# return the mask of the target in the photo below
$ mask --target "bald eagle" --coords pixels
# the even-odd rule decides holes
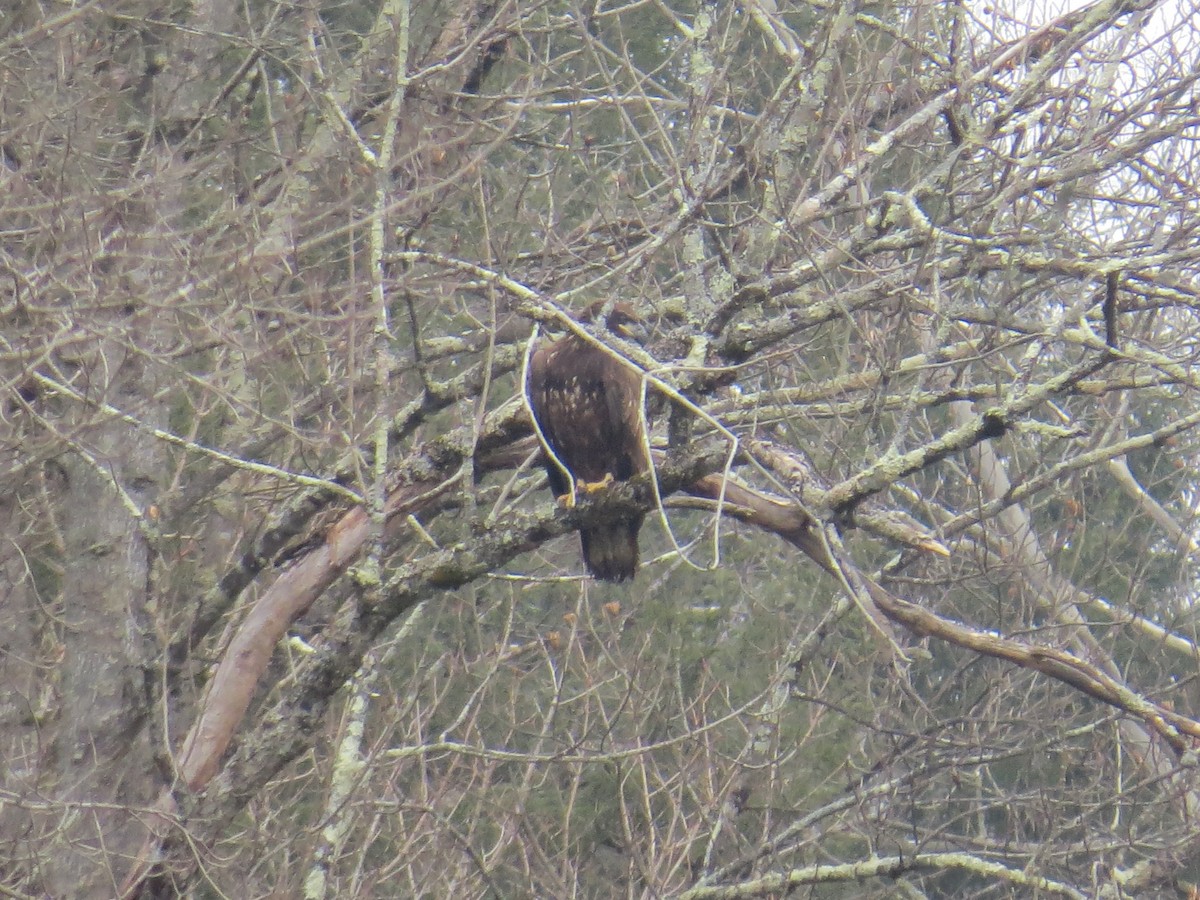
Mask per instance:
[[[640,399],[640,375],[611,356],[572,333],[555,341],[542,343],[531,356],[528,381],[530,405],[544,439],[575,482],[577,489],[588,493],[615,481],[625,481],[650,470],[645,448]],[[588,525],[580,530],[583,561],[589,574],[600,580],[618,582],[633,578],[639,563],[638,534],[645,515],[639,513],[620,520]],[[606,320],[609,330],[625,338],[643,337],[641,321],[627,303],[617,303]],[[547,458],[545,467],[551,489],[558,498],[571,495],[571,483],[555,461]],[[602,304],[597,304],[579,316],[586,322],[598,313]]]

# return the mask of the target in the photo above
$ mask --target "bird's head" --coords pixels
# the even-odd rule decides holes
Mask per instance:
[[[605,324],[612,333],[624,339],[643,344],[649,339],[649,329],[631,305],[623,300],[613,304],[605,320]],[[578,318],[581,323],[591,323],[601,316],[607,301],[601,300],[590,305],[579,314]]]

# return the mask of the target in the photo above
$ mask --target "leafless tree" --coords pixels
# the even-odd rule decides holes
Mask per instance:
[[[0,11],[0,606],[5,694],[0,711],[0,885],[7,896],[773,897],[810,889],[828,897],[1193,896],[1200,890],[1200,702],[1195,604],[1200,310],[1200,31],[1193,1],[1104,0],[1048,13],[1038,4],[452,0],[296,5],[218,0],[49,4],[19,0]],[[588,303],[630,301],[654,331],[645,347],[588,331],[643,375],[656,473],[561,508],[549,497],[521,384],[532,340],[547,340]],[[632,586],[588,582],[571,534],[583,522],[644,509],[642,571]]]

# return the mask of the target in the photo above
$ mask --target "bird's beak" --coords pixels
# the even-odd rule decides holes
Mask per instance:
[[[643,345],[650,339],[650,332],[644,323],[637,321],[631,321],[627,320],[621,322],[614,332],[624,339]]]

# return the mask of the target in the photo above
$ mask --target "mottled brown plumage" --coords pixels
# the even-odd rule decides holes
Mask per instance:
[[[608,481],[624,481],[650,470],[644,447],[640,402],[640,377],[635,371],[577,336],[570,334],[554,342],[543,342],[531,356],[529,376],[529,401],[543,436],[562,464],[569,470],[578,488],[588,491]],[[583,559],[589,573],[600,580],[618,582],[634,577],[638,563],[638,535],[644,516],[638,514],[619,521],[588,526],[580,530]],[[634,337],[641,323],[628,304],[617,304],[606,321],[610,330],[625,337]],[[556,497],[570,496],[571,484],[559,467],[549,458],[545,464],[549,482]]]

